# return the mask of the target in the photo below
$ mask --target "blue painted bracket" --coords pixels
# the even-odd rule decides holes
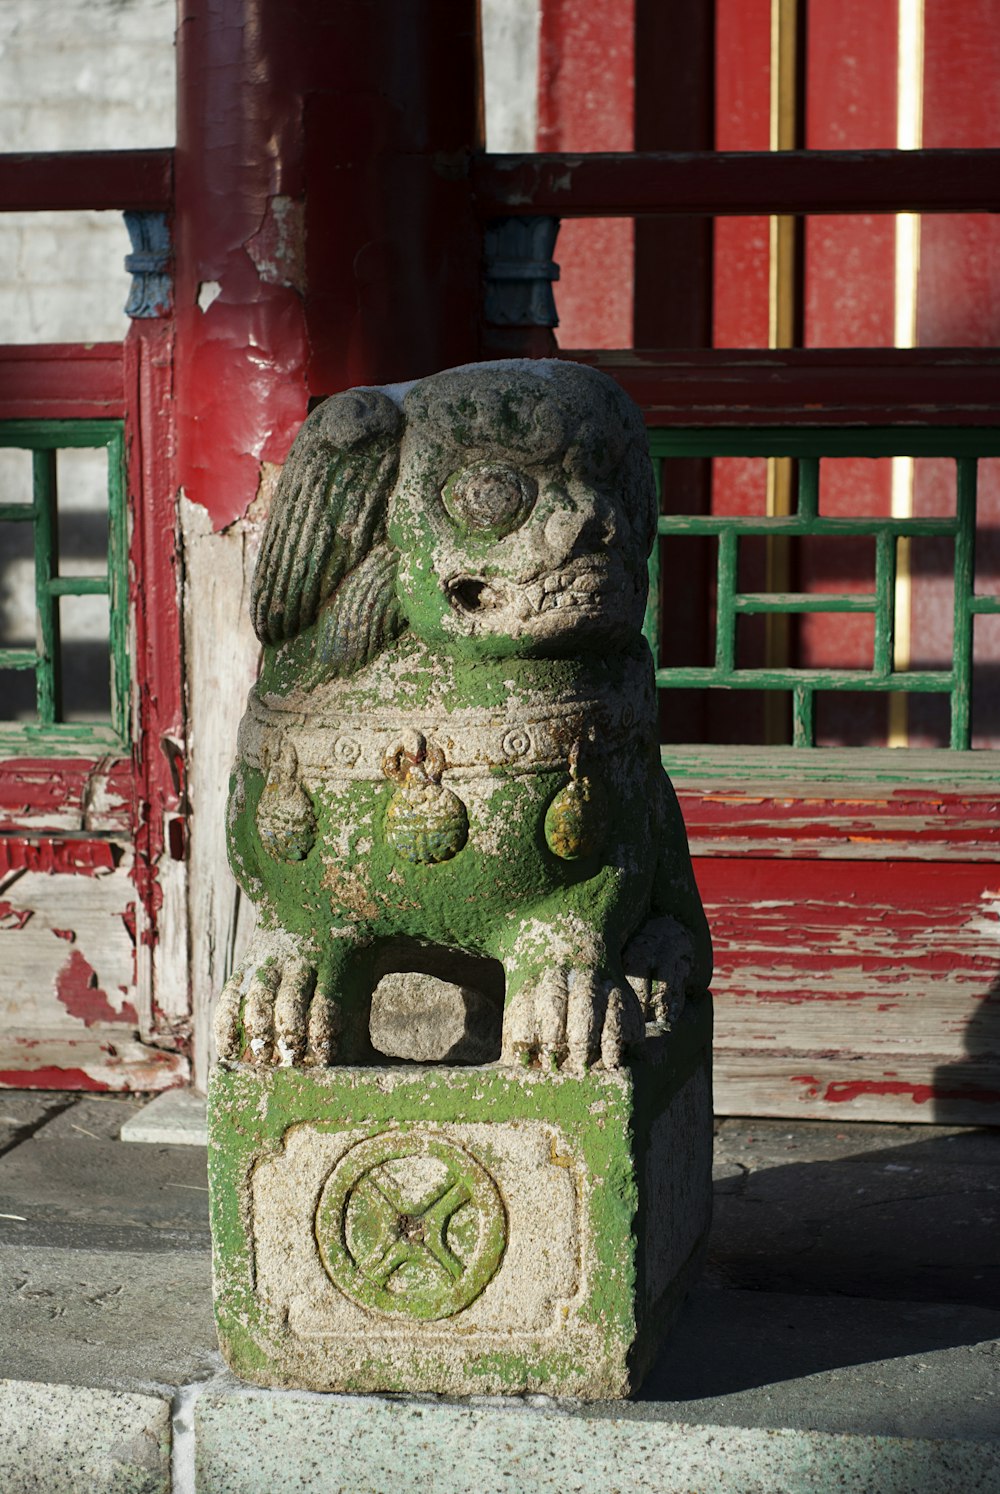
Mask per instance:
[[[560,219],[552,217],[512,217],[487,224],[484,236],[485,268],[485,321],[493,326],[558,326],[558,320],[552,283],[560,278],[559,266],[552,260]]]
[[[165,317],[170,313],[172,297],[171,275],[172,255],[169,226],[166,213],[146,211],[127,211],[123,214],[133,251],[125,257],[124,268],[134,278],[124,312],[129,316],[138,319]]]

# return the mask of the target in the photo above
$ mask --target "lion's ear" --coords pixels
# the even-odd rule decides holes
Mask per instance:
[[[309,416],[294,442],[278,482],[253,580],[251,613],[256,634],[264,644],[279,644],[315,623],[321,607],[342,582],[384,538],[387,502],[397,471],[403,415],[391,399],[376,389],[355,389],[328,399]]]
[[[399,555],[387,542],[375,545],[359,564],[349,572],[327,604],[322,608],[317,626],[313,666],[318,680],[351,674],[372,659],[405,629],[406,621],[395,590]]]

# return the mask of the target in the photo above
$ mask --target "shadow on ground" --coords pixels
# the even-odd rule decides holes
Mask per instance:
[[[644,1399],[698,1400],[836,1369],[977,1344],[1000,1335],[1000,1133],[927,1127],[727,1120],[720,1124],[716,1140],[715,1216],[703,1278],[643,1391]]]

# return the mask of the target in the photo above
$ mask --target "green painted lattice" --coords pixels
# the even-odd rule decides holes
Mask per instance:
[[[711,666],[656,668],[659,688],[726,688],[792,692],[794,747],[815,746],[815,698],[822,691],[931,692],[950,696],[952,750],[970,747],[974,616],[1000,612],[1000,596],[978,596],[975,589],[976,502],[978,459],[1000,454],[1000,431],[946,428],[839,430],[798,428],[794,430],[650,430],[650,449],[659,480],[663,458],[790,457],[798,462],[797,509],[787,517],[660,516],[660,536],[712,536],[718,540],[715,661]],[[825,457],[950,457],[957,463],[955,516],[923,518],[828,518],[820,514],[820,461]],[[863,594],[746,593],[738,590],[739,545],[748,536],[871,537],[875,544],[875,591]],[[954,629],[951,668],[944,670],[893,670],[898,541],[919,536],[941,536],[953,539]],[[873,669],[739,668],[735,662],[737,618],[755,614],[870,613],[875,618]],[[659,545],[651,560],[651,588],[645,628],[658,665]]]
[[[0,647],[0,670],[33,670],[36,684],[36,720],[12,722],[0,719],[0,751],[57,754],[76,751],[124,749],[128,744],[127,551],[123,429],[118,421],[22,421],[0,423],[0,447],[28,450],[32,453],[32,502],[0,503],[0,522],[31,524],[33,533],[36,647]],[[105,449],[107,456],[108,548],[106,575],[59,575],[57,520],[58,514],[57,451],[69,448]],[[109,598],[109,653],[111,724],[66,722],[62,719],[59,597],[104,594]],[[0,718],[6,714],[0,700]]]

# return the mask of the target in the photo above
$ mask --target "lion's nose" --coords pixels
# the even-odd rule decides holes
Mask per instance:
[[[545,543],[556,560],[581,551],[587,552],[603,545],[614,544],[620,537],[621,519],[612,504],[606,501],[596,500],[580,506],[567,506],[554,511],[545,523],[544,532]]]

